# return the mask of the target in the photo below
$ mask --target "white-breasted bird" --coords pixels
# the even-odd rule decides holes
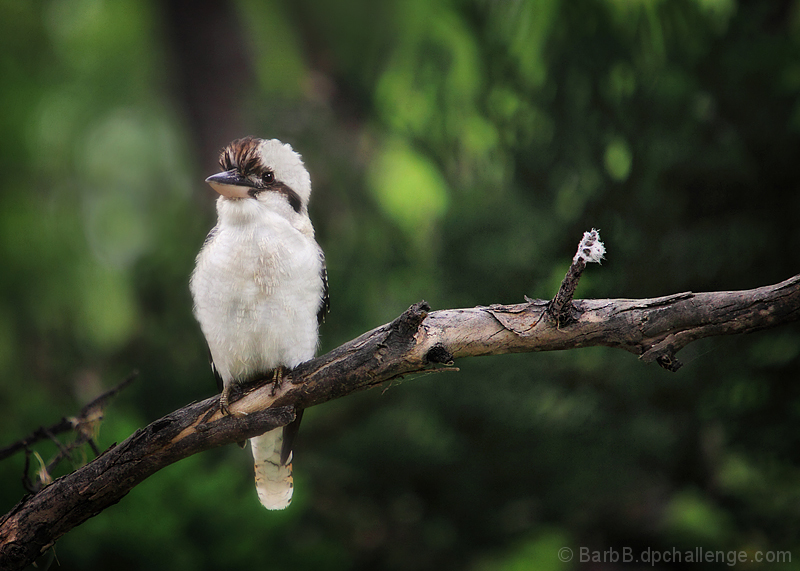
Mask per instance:
[[[231,142],[220,154],[221,172],[205,179],[221,195],[216,202],[218,222],[208,235],[198,256],[190,282],[195,314],[209,347],[214,372],[221,390],[220,407],[227,413],[229,393],[234,385],[270,375],[279,385],[284,371],[314,357],[318,343],[318,326],[329,305],[326,267],[323,253],[316,241],[307,209],[311,191],[310,177],[299,154],[289,145],[279,141],[248,137]],[[290,503],[292,496],[291,446],[303,411],[298,411],[296,420],[288,426],[271,431],[250,440],[255,463],[256,487],[260,501],[267,509],[283,509]]]

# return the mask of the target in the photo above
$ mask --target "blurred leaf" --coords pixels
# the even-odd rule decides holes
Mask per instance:
[[[675,495],[668,506],[665,515],[665,524],[668,534],[683,545],[690,546],[704,545],[709,546],[724,546],[731,536],[732,527],[726,514],[711,502],[696,491],[686,490]]]
[[[607,145],[605,155],[605,164],[606,170],[613,180],[620,182],[626,180],[630,173],[632,161],[632,156],[631,151],[627,143],[621,139],[614,139]]]
[[[446,182],[434,164],[427,158],[417,153],[401,140],[397,139],[389,142],[372,164],[369,174],[372,189],[380,205],[389,216],[411,236],[419,238],[420,243],[424,242],[432,229],[432,225],[443,215],[447,208],[449,191]]]

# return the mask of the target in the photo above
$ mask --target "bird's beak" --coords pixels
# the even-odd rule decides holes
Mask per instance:
[[[208,177],[206,181],[215,191],[224,196],[230,198],[246,198],[250,196],[249,191],[254,188],[252,181],[242,176],[236,169],[228,170]]]

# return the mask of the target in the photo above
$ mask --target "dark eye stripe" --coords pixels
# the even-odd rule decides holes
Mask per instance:
[[[276,191],[284,195],[295,212],[300,213],[302,206],[302,202],[298,194],[292,189],[283,183],[278,181],[268,186],[268,190]]]
[[[274,182],[263,187],[252,188],[248,193],[251,197],[256,198],[259,193],[266,192],[275,192],[281,194],[286,198],[290,205],[296,213],[300,213],[302,208],[302,200],[296,192],[288,186],[281,182]]]

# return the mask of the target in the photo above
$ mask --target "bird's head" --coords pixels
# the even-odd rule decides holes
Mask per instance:
[[[291,146],[276,139],[267,140],[251,137],[246,137],[232,142],[222,150],[219,161],[222,171],[207,178],[206,182],[225,199],[233,201],[246,201],[253,200],[267,204],[286,204],[297,214],[307,215],[307,208],[311,190],[310,178],[301,157]]]

